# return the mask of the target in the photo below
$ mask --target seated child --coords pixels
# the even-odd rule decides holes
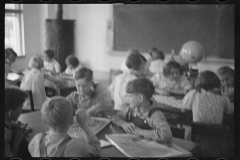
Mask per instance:
[[[40,133],[36,134],[30,142],[28,147],[29,151],[33,157],[87,157],[98,156],[100,149],[100,142],[91,130],[86,122],[87,122],[87,113],[83,110],[77,110],[76,115],[76,120],[79,125],[85,133],[85,137],[77,138],[70,137],[67,132],[70,126],[73,122],[73,109],[69,102],[63,97],[56,96],[44,102],[41,111],[43,123],[50,129],[44,133]]]
[[[197,79],[195,83],[196,87],[196,89],[189,91],[185,96],[183,100],[183,105],[184,109],[188,109],[192,110],[193,116],[193,121],[196,122],[211,124],[222,124],[224,110],[229,113],[233,113],[234,109],[233,105],[231,105],[229,99],[220,95],[220,81],[216,74],[214,72],[210,71],[204,71],[199,74]]]
[[[125,108],[119,112],[113,118],[113,123],[118,126],[123,128],[126,133],[132,134],[136,134],[155,141],[163,143],[171,143],[172,139],[172,134],[169,126],[164,115],[156,105],[150,100],[154,92],[154,87],[151,81],[145,78],[139,78],[128,82],[126,87],[126,91],[129,95],[130,107]]]
[[[174,61],[171,61],[167,63],[163,70],[163,73],[158,73],[154,75],[151,79],[152,80],[155,87],[156,92],[161,95],[177,94],[178,95],[185,95],[187,91],[191,90],[192,88],[192,86],[187,77],[183,76],[182,73],[181,67],[178,63]]]
[[[126,65],[127,58],[125,58],[121,65],[120,69],[122,72],[126,72],[129,73],[129,70],[127,66]],[[133,49],[132,48],[129,52],[129,55],[133,53],[138,54],[140,54],[139,50]]]
[[[64,74],[68,77],[65,77],[73,80],[74,80],[75,74],[75,72],[81,68],[82,68],[82,66],[79,61],[78,58],[72,55],[68,56],[65,61],[65,62],[67,66],[67,67]]]
[[[218,73],[218,75],[222,85],[221,89],[222,95],[227,96],[230,100],[231,101],[233,102],[234,100],[234,70],[227,66],[222,66],[224,67],[219,68]]]
[[[50,76],[46,74],[42,71],[43,66],[43,62],[41,57],[37,56],[33,56],[30,60],[28,65],[30,69],[29,71],[26,71],[21,83],[20,88],[24,90],[30,90],[32,91],[32,95],[35,109],[36,108],[41,108],[43,102],[47,99],[45,90],[44,83],[45,78],[49,80],[52,80]]]
[[[150,65],[149,67],[149,71],[152,73],[162,73],[163,69],[163,68],[165,65],[164,59],[165,57],[164,53],[160,50],[157,49],[157,48],[153,48],[150,50],[150,54],[152,58],[151,59]]]
[[[28,142],[26,140],[27,135],[27,131],[26,129],[27,125],[22,126],[18,125],[21,123],[15,123],[18,119],[21,113],[23,104],[26,100],[28,96],[27,92],[23,91],[16,87],[8,87],[6,88],[5,89],[5,126],[4,130],[5,146],[5,157],[21,157],[19,158],[27,157],[31,157],[27,149]]]
[[[7,76],[9,72],[17,72],[11,69],[11,64],[16,61],[17,56],[16,52],[12,49],[11,48],[7,48],[6,50],[5,48],[5,73]]]
[[[67,96],[67,100],[70,102],[73,107],[73,110],[74,114],[77,109],[85,109],[89,116],[100,117],[106,117],[108,112],[108,111],[112,111],[114,104],[114,103],[107,88],[103,88],[100,84],[95,84],[93,80],[93,71],[87,68],[82,68],[78,70],[77,70],[75,74],[75,84],[77,89],[78,90],[71,93],[71,94]]]
[[[137,78],[138,77],[145,77],[147,72],[146,67],[146,60],[141,54],[135,53],[131,53],[127,58],[126,63],[127,68],[128,66],[129,72],[125,72],[116,76],[115,77],[112,82],[109,88],[113,99],[114,101],[114,109],[116,110],[120,110],[130,104],[126,100],[127,94],[125,88],[128,82]]]

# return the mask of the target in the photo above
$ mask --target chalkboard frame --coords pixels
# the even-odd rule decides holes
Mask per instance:
[[[128,55],[128,51],[126,50],[122,51],[118,50],[114,50],[114,32],[114,17],[113,13],[114,15],[113,9],[114,11],[114,5],[123,5],[121,4],[113,4],[111,7],[111,13],[112,13],[108,21],[107,22],[107,51],[110,55],[115,56],[126,57]],[[204,57],[204,60],[203,58],[202,62],[213,63],[217,63],[232,64],[234,63],[234,59],[236,58],[230,59],[226,58],[212,57]],[[169,57],[169,53],[165,53],[167,58]],[[176,51],[177,53],[179,52],[177,51]]]

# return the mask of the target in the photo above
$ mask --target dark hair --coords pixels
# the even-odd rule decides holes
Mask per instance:
[[[151,98],[155,92],[155,89],[152,83],[149,79],[145,78],[139,78],[134,80],[133,80],[129,82],[128,83],[126,87],[126,92],[129,93],[139,93],[143,95],[148,99],[152,99]]]
[[[67,57],[65,63],[66,61],[67,66],[69,63],[71,65],[75,68],[79,65],[79,61],[75,56],[71,55]]]
[[[44,53],[51,59],[54,57],[54,52],[51,50],[46,50]]]
[[[127,58],[126,62],[126,66],[130,69],[133,69],[138,71],[142,63],[147,61],[145,57],[143,55],[135,53],[131,53]]]
[[[220,80],[216,74],[214,72],[210,71],[203,71],[205,72],[201,72],[198,76],[196,80],[195,85],[196,90],[200,91],[200,89],[203,89],[207,91],[210,90],[217,88],[220,88],[221,84]]]
[[[169,61],[165,66],[163,69],[163,75],[166,77],[170,74],[171,70],[171,69],[176,68],[180,70],[180,74],[182,74],[182,68],[180,64],[174,61]]]
[[[165,55],[164,55],[163,51],[157,49],[157,48],[154,47],[150,49],[150,55],[153,56],[153,52],[155,52],[157,55],[157,59],[165,60],[163,59],[165,59]]]
[[[88,81],[92,81],[93,79],[93,71],[90,69],[83,67],[85,68],[82,68],[76,71],[75,74],[75,80],[82,79],[84,78]]]
[[[27,98],[28,97],[28,93],[27,92],[20,89],[16,87],[10,86],[12,87],[9,87],[5,88],[5,112],[11,110],[17,109],[17,107],[23,104]]]
[[[17,55],[15,51],[11,48],[6,48],[5,51],[5,58],[9,56],[11,54],[15,56],[16,58],[17,56]]]
[[[129,53],[130,51],[130,54],[135,53],[136,54],[140,54],[140,51],[136,49],[130,49]]]
[[[220,67],[218,70],[218,74],[221,75],[223,75],[228,74],[234,78],[234,70],[231,68],[227,66],[222,66],[224,67]]]

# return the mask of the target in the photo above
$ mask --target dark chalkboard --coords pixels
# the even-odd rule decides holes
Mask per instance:
[[[156,47],[169,54],[173,48],[177,53],[185,42],[192,40],[198,41],[205,49],[207,57],[213,57],[230,59],[234,59],[234,5],[182,5],[178,4],[174,5],[131,5],[113,5],[114,31],[114,40],[113,51],[126,51],[132,48],[138,49],[142,52],[147,52],[152,47]]]

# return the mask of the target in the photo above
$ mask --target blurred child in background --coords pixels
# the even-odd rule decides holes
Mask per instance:
[[[150,52],[151,58],[150,66],[149,67],[149,71],[152,73],[162,73],[163,69],[165,65],[164,59],[165,57],[164,53],[160,50],[159,50],[156,48],[151,48]]]

